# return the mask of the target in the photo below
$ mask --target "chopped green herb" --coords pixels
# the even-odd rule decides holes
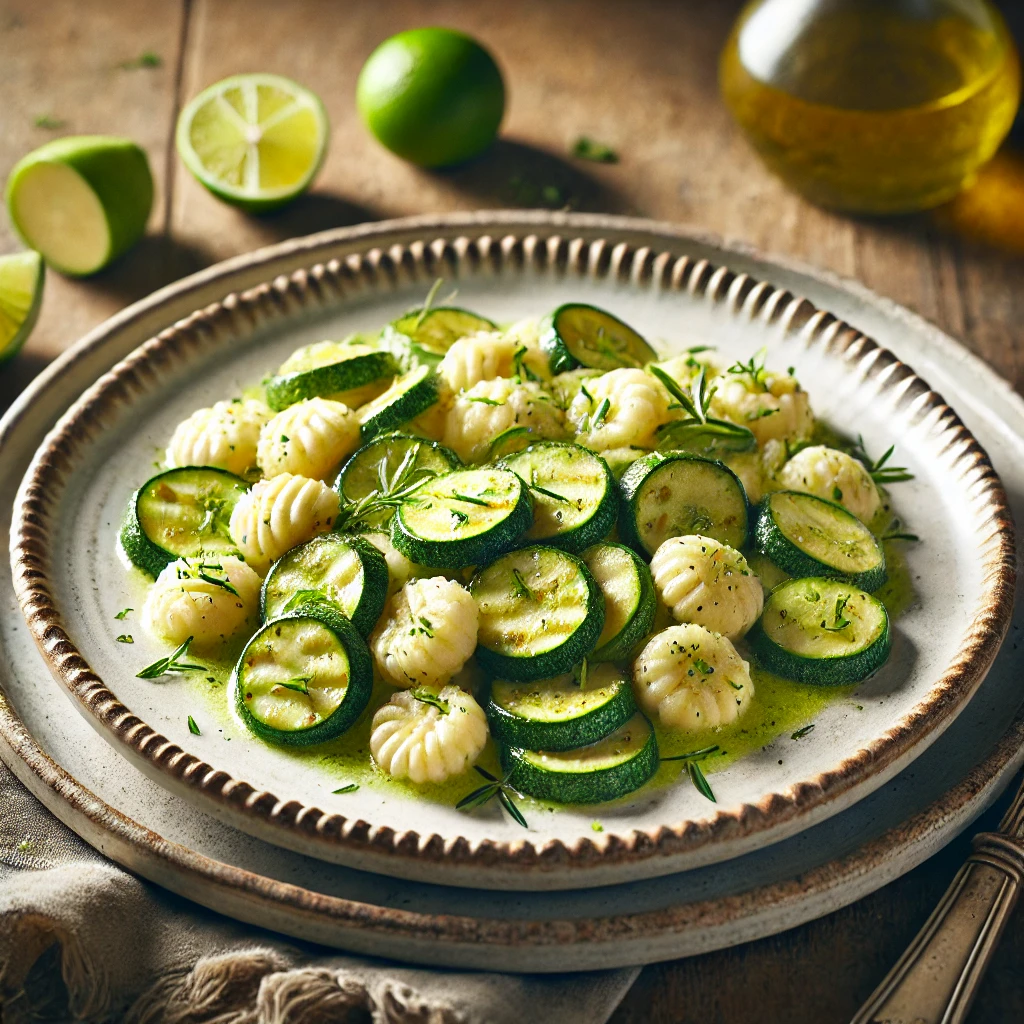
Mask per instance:
[[[455,521],[457,526],[461,526],[469,521],[469,515],[461,511],[452,509],[450,513]]]
[[[481,806],[495,798],[516,822],[525,828],[529,827],[526,820],[511,798],[511,794],[516,793],[508,785],[508,774],[500,780],[479,765],[474,765],[474,770],[488,782],[484,785],[473,791],[459,801],[456,805],[456,809],[467,810]]]
[[[133,644],[134,642],[133,636],[129,634],[121,634],[116,637],[116,642],[127,644]]]
[[[839,631],[850,625],[850,621],[844,615],[845,608],[849,599],[848,595],[840,595],[836,600],[833,624],[829,625],[823,621],[820,627],[828,631]]]
[[[451,496],[455,499],[483,507],[488,508],[492,507],[490,503],[480,498],[473,496],[455,493]]]
[[[698,762],[690,760],[686,764],[686,768],[690,779],[696,789],[707,799],[712,802],[717,802],[713,792]]]
[[[345,794],[357,791],[360,788],[358,784],[354,783],[349,783],[332,791],[332,793],[338,795]]]
[[[126,618],[128,614],[134,610],[134,609],[130,607],[126,607],[117,613],[114,617],[117,620],[122,620]]]
[[[537,597],[526,583],[519,569],[514,567],[511,574],[513,581],[513,588],[517,596],[524,599],[536,602]]]
[[[481,396],[472,396],[467,398],[468,401],[493,406],[502,406],[504,403],[500,401]]]
[[[596,429],[604,420],[610,408],[610,399],[604,398],[598,407],[592,418],[590,426],[591,430]]]
[[[767,351],[767,347],[762,347],[745,363],[738,360],[728,368],[727,372],[734,375],[748,375],[754,384],[761,387],[765,387],[766,375],[765,362]]]
[[[432,691],[425,688],[417,688],[410,691],[411,696],[418,701],[433,707],[440,711],[442,715],[448,715],[451,709],[448,701],[442,699]]]
[[[283,688],[306,695],[308,695],[308,685],[312,680],[312,676],[298,676],[285,681],[275,684]]]
[[[857,443],[850,448],[850,454],[863,463],[875,482],[881,485],[912,480],[915,476],[905,467],[887,465],[894,452],[896,445],[891,445],[877,461],[873,461],[866,453],[862,436],[858,434]]]
[[[289,443],[290,439],[287,435],[282,434],[279,439],[281,444],[285,444]]]
[[[832,496],[833,500],[837,502],[841,502],[843,498],[843,492],[839,486],[835,485],[832,490]]]
[[[595,141],[585,136],[580,136],[571,148],[572,155],[578,158],[595,162],[613,164],[619,162],[619,156],[613,149],[606,145]]]
[[[599,833],[605,831],[602,823],[596,820],[591,822],[591,829],[595,832]]]
[[[710,665],[704,660],[698,657],[694,657],[692,660],[694,666],[697,671],[706,676],[714,673],[714,667]]]
[[[815,724],[812,723],[796,731],[791,735],[791,739],[798,740],[809,734],[809,733],[815,729]]]
[[[190,733],[194,735],[201,735],[200,729],[192,715],[188,715],[187,722]]]
[[[663,762],[700,760],[716,752],[720,749],[718,744],[687,753],[659,758]]]

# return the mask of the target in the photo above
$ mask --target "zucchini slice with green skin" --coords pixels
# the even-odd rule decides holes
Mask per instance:
[[[388,594],[389,576],[386,559],[372,543],[358,536],[328,533],[320,535],[290,550],[272,565],[261,589],[260,607],[262,621],[288,614],[296,607],[314,602],[325,602],[334,606],[365,636],[371,632],[381,614]]]
[[[264,624],[247,644],[234,669],[231,684],[236,710],[250,731],[262,739],[279,745],[306,746],[324,742],[342,734],[359,718],[369,702],[372,689],[372,660],[366,644],[354,626],[330,605],[312,603]]]
[[[250,487],[247,482],[223,470],[210,467],[180,467],[163,472],[153,477],[132,495],[120,532],[121,545],[132,563],[154,578],[163,568],[180,557],[238,555],[237,549],[230,535],[229,527],[232,510],[239,499]]]
[[[480,612],[476,660],[492,677],[514,681],[538,680],[566,673],[592,652],[603,629],[605,617],[604,598],[592,574],[580,558],[559,549],[540,545],[509,552],[478,571],[468,586]]]
[[[442,475],[461,467],[461,462],[455,453],[436,442],[408,435],[393,433],[379,436],[355,452],[344,465],[335,483],[335,488],[345,502],[354,503],[376,492],[385,493],[394,489],[393,484],[398,484],[397,474],[401,474],[403,486],[438,475]],[[369,526],[385,527],[394,513],[394,509],[386,509],[366,519]]]
[[[532,505],[526,485],[516,474],[499,468],[460,469],[427,481],[400,505],[391,521],[391,540],[395,548],[413,562],[448,569],[455,569],[485,563],[513,547],[532,522]]]
[[[614,525],[618,514],[618,495],[615,481],[603,459],[595,453],[578,445],[556,442],[534,444],[502,460],[500,465],[518,474],[529,486],[534,507],[534,521],[524,538],[529,541],[560,547],[575,553],[604,538]]]
[[[388,389],[377,398],[363,405],[358,411],[362,439],[365,443],[380,433],[397,429],[423,413],[439,400],[438,376],[429,366],[417,366],[396,379]]]
[[[585,804],[604,802],[624,796],[640,788],[658,772],[659,752],[653,728],[643,714],[637,713],[626,723],[596,743],[570,751],[534,751],[513,747],[502,747],[501,754],[504,768],[508,774],[508,784],[517,791],[542,799],[560,803]]]
[[[494,738],[507,746],[532,750],[565,751],[594,743],[604,738],[631,719],[636,712],[631,680],[627,673],[611,665],[591,667],[584,681],[577,682],[572,674],[527,683],[500,681],[492,682],[486,711]]]
[[[579,555],[591,571],[605,599],[605,623],[595,649],[589,657],[590,662],[627,661],[638,646],[651,631],[657,610],[656,590],[650,568],[631,548],[615,543],[603,542],[590,546]]]
[[[492,331],[497,329],[497,325],[488,319],[461,308],[441,306],[425,310],[414,310],[390,324],[394,331],[410,340],[414,345],[439,361],[456,340],[479,331]]]
[[[387,351],[370,351],[364,346],[339,343],[335,346],[322,347],[315,357],[287,361],[282,368],[288,371],[271,377],[265,384],[266,401],[274,411],[280,411],[300,401],[316,397],[326,397],[351,390],[395,376],[400,368],[394,356]]]
[[[654,452],[637,460],[626,471],[619,482],[622,502],[619,524],[620,536],[631,546],[650,557],[664,541],[672,537],[696,534],[708,536],[739,549],[746,543],[748,532],[748,504],[742,484],[736,474],[721,462],[684,452]]]
[[[861,521],[841,505],[803,492],[779,491],[766,496],[759,509],[754,538],[757,548],[777,566],[793,577],[819,576],[847,581],[867,591],[875,591],[885,583],[887,576],[883,545]]]
[[[570,303],[559,307],[542,321],[540,328],[540,346],[547,353],[552,374],[556,374],[582,366],[607,371],[624,367],[641,368],[658,358],[658,354],[640,334],[610,313],[588,304]]]
[[[775,588],[766,602],[762,616],[745,638],[758,664],[773,673],[799,682],[827,686],[852,684],[861,681],[884,664],[891,650],[891,632],[886,608],[878,599],[850,583],[827,578],[807,578],[786,581]]]

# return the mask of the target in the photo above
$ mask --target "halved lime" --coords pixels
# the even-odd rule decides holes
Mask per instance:
[[[0,256],[0,364],[14,356],[31,332],[38,317],[42,299],[44,283],[44,265],[38,252],[30,251]]]
[[[269,74],[242,74],[217,82],[196,96],[183,110],[178,121],[176,137],[177,151],[190,172],[213,194],[229,203],[254,212],[270,210],[298,197],[309,185],[324,160],[329,138],[329,124],[323,104],[315,94],[286,77]]]
[[[130,139],[107,136],[73,136],[55,140],[26,155],[12,170],[6,186],[6,204],[15,227],[28,246],[38,251],[50,265],[63,272],[78,276],[96,273],[137,242],[144,234],[153,199],[153,181],[145,152]]]

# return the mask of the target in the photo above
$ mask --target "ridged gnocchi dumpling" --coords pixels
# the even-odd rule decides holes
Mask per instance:
[[[501,435],[514,428],[525,428],[521,437],[516,443],[503,448],[503,453],[541,439],[562,439],[565,435],[563,415],[551,395],[535,382],[515,382],[507,377],[479,382],[468,390],[455,396],[446,416],[443,443],[456,452],[463,461],[480,463],[488,459],[492,443]]]
[[[713,416],[748,427],[760,446],[771,440],[790,441],[805,440],[811,436],[815,424],[807,396],[794,377],[762,371],[755,380],[750,374],[728,372],[714,378],[708,385],[716,389],[711,401],[710,411]]]
[[[471,388],[480,381],[513,376],[513,360],[519,347],[514,340],[494,331],[481,331],[456,340],[448,350],[438,366],[438,372],[454,393]]]
[[[882,502],[876,484],[867,469],[856,459],[844,452],[821,445],[803,448],[784,464],[777,477],[779,485],[785,489],[805,492],[840,504],[864,522],[868,522],[873,518]]]
[[[755,693],[748,664],[742,659],[729,639],[696,624],[684,624],[670,627],[655,635],[647,644],[635,662],[633,670],[634,692],[639,706],[665,726],[686,731],[695,731],[727,725],[738,718],[748,707]]]
[[[427,577],[435,575],[435,570],[414,563],[394,547],[388,534],[381,532],[375,532],[362,535],[365,539],[376,547],[384,556],[388,566],[389,576],[389,596],[399,590],[411,579]]]
[[[378,709],[373,718],[370,739],[371,752],[379,767],[394,778],[407,778],[416,783],[440,783],[467,770],[478,758],[486,743],[488,731],[485,713],[473,696],[450,684],[439,691],[406,690],[395,693],[389,702]]]
[[[440,576],[408,582],[390,598],[368,642],[376,665],[385,680],[396,686],[431,685],[446,681],[459,672],[476,649],[480,610],[472,597],[460,584]]]
[[[247,563],[258,572],[265,572],[271,563],[293,547],[331,529],[337,516],[340,502],[339,495],[322,481],[299,475],[283,473],[272,478],[258,481],[235,505],[230,520],[230,536]]]
[[[625,447],[652,448],[656,446],[656,430],[669,419],[669,395],[653,376],[640,369],[624,368],[611,371],[584,383],[569,407],[567,417],[577,430],[578,442],[598,451]]]
[[[248,400],[218,401],[214,406],[197,410],[176,427],[165,454],[168,467],[205,466],[220,468],[241,476],[254,468],[257,462],[257,448],[262,427],[273,417],[272,411],[263,402]]]
[[[261,579],[253,569],[238,558],[217,556],[176,560],[165,567],[149,589],[142,612],[142,624],[152,636],[176,647],[192,636],[195,649],[213,648],[234,636],[255,619],[258,609]]]
[[[758,578],[750,569],[744,555],[730,546],[702,535],[690,535],[671,538],[662,543],[655,552],[650,565],[658,593],[678,622],[695,623],[733,640],[745,635],[760,615],[763,607],[763,590]]]
[[[359,446],[360,426],[357,414],[341,402],[316,397],[295,403],[273,417],[262,429],[257,450],[257,462],[265,477],[274,477],[284,472],[318,479],[325,478],[350,454]]]

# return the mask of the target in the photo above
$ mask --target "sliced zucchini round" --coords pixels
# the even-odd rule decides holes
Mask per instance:
[[[845,685],[859,682],[885,664],[891,649],[891,633],[886,609],[878,599],[850,583],[824,578],[807,578],[786,581],[774,589],[766,602],[762,616],[746,638],[758,664],[776,674],[799,682],[821,685]]]
[[[591,571],[605,599],[605,623],[595,649],[589,657],[591,662],[624,661],[630,658],[634,650],[651,631],[657,608],[656,592],[650,568],[632,549],[616,543],[604,542],[590,546],[579,555]]]
[[[618,495],[615,481],[603,459],[593,452],[578,445],[556,442],[532,444],[522,451],[503,459],[501,465],[519,475],[529,486],[534,507],[534,521],[524,538],[530,541],[556,546],[575,553],[604,538],[614,525],[618,514]]]
[[[261,589],[261,617],[264,621],[287,614],[297,607],[314,602],[326,602],[334,606],[366,637],[372,630],[384,608],[389,588],[389,574],[385,557],[372,543],[360,537],[329,533],[321,535],[290,550],[272,565]]]
[[[619,482],[622,504],[619,523],[620,535],[631,546],[650,557],[664,541],[672,537],[696,534],[708,536],[739,549],[746,543],[748,531],[748,507],[744,489],[737,475],[720,462],[685,452],[653,453],[639,459],[628,468]]]
[[[422,362],[439,361],[456,340],[479,331],[496,331],[496,326],[492,321],[461,308],[441,306],[425,310],[414,310],[390,324],[394,331],[410,340],[421,352],[412,351]]]
[[[428,480],[400,505],[391,522],[391,539],[394,547],[412,561],[424,565],[453,569],[484,563],[513,547],[532,522],[532,509],[527,487],[516,474],[499,468],[460,469]]]
[[[155,475],[132,495],[120,532],[121,545],[132,563],[155,578],[164,567],[180,557],[235,555],[239,554],[229,532],[231,514],[236,502],[250,487],[245,481],[224,470],[208,467],[180,467]]]
[[[658,354],[638,332],[608,312],[587,304],[569,303],[561,306],[543,320],[540,326],[540,346],[548,355],[552,374],[558,374],[581,366],[606,371],[624,367],[640,368],[658,359]]]
[[[303,350],[284,363],[278,374],[270,378],[265,384],[266,400],[272,409],[279,411],[297,402],[315,397],[325,397],[352,390],[395,376],[399,371],[398,363],[390,352],[370,350],[366,346],[337,343],[311,346],[309,352]]]
[[[375,492],[386,493],[431,477],[447,473],[462,466],[456,454],[438,443],[408,435],[393,433],[379,436],[355,452],[345,464],[335,483],[335,488],[345,502],[355,503]],[[369,526],[384,527],[394,514],[394,509],[386,509],[366,519]]]
[[[236,710],[249,729],[260,738],[280,745],[305,746],[325,742],[343,733],[359,718],[369,701],[372,689],[372,660],[365,643],[353,625],[329,605],[313,603],[264,624],[246,646],[235,667],[231,683]]]
[[[381,433],[399,428],[426,411],[439,401],[438,376],[430,367],[422,365],[395,379],[391,386],[378,397],[362,406],[358,411],[362,440],[367,441]]]
[[[883,545],[860,520],[842,506],[810,494],[792,491],[780,491],[768,494],[760,506],[755,528],[755,542],[758,549],[780,568],[793,577],[818,576],[845,580],[868,591],[875,591],[885,583],[887,576]]]
[[[583,804],[609,801],[626,795],[640,788],[656,774],[659,766],[659,752],[653,728],[643,714],[637,713],[626,723],[598,742],[575,750],[560,752],[527,750],[514,747],[503,747],[501,753],[509,784],[518,791],[542,799],[563,803]]]
[[[588,745],[604,738],[632,718],[636,711],[629,674],[610,665],[600,665],[589,669],[584,677],[577,678],[571,674],[530,682],[495,681],[491,686],[486,710],[493,737],[505,745],[533,750],[562,751]]]
[[[543,679],[567,672],[593,651],[605,623],[604,598],[590,571],[579,557],[552,547],[534,546],[507,553],[477,572],[468,587],[480,610],[477,656],[480,665],[495,678],[518,681]]]

